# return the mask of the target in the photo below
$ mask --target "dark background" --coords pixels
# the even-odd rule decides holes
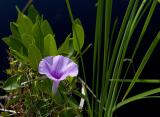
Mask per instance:
[[[53,28],[54,32],[56,36],[56,41],[59,46],[62,43],[67,35],[71,32],[71,25],[67,9],[65,4],[65,0],[34,0],[33,4],[44,17],[49,21]],[[79,17],[84,27],[86,36],[85,41],[85,47],[91,42],[93,45],[94,36],[95,18],[96,8],[95,6],[96,0],[70,0],[71,5],[73,12],[74,18]],[[160,117],[160,99],[144,99],[128,104],[116,111],[115,116],[120,117],[140,117],[144,116],[151,117]],[[17,15],[15,8],[16,4],[22,10],[28,0],[0,0],[0,38],[10,35],[9,24],[10,21],[16,21]],[[143,57],[144,53],[147,48],[149,44],[156,35],[157,31],[160,30],[160,5],[158,5],[152,19],[145,36],[145,41],[142,43],[141,48],[137,54],[138,56],[135,62],[140,62],[139,58]],[[141,76],[141,77],[146,78],[153,78],[158,79],[160,76],[160,46],[158,46],[155,51],[146,67]],[[7,47],[0,39],[0,80],[5,80],[7,77],[5,73],[5,69],[9,67],[7,55],[6,51]],[[116,17],[120,18],[119,19],[119,25],[122,20],[123,16],[129,0],[113,0],[113,22]],[[133,95],[152,88],[159,87],[159,84],[155,85],[151,84],[137,84],[130,95]],[[92,69],[91,67],[92,61],[89,59],[92,59],[92,55],[93,47],[84,55],[84,60],[87,64],[85,66],[87,70]],[[138,32],[141,28],[141,24],[139,24],[139,28],[136,31]],[[88,79],[90,71],[87,71]],[[142,23],[145,18],[145,16],[141,22]],[[134,38],[136,39],[136,35]]]

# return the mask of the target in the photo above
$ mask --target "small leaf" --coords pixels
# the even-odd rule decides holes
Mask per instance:
[[[71,44],[73,44],[70,36],[72,35],[70,33],[62,44],[58,49],[58,53],[63,55],[72,56],[73,52],[74,52],[73,45]]]
[[[77,19],[77,21],[76,19],[73,25],[73,46],[76,51],[80,51],[78,50],[80,49],[83,47],[84,41],[84,30],[81,24],[80,20]]]
[[[20,87],[20,83],[18,83],[18,82],[21,77],[22,76],[13,76],[9,78],[5,81],[5,82],[3,86],[3,89],[7,91],[9,91],[17,89]]]
[[[50,34],[54,35],[51,27],[48,21],[46,20],[44,20],[41,24],[41,30],[43,34],[44,37],[49,34]]]
[[[10,53],[18,60],[24,63],[27,61],[27,57],[21,54],[17,51],[12,49],[10,49]]]
[[[27,51],[24,46],[20,41],[20,40],[15,39],[13,36],[8,36],[10,37],[5,37],[2,39],[11,49],[15,50],[19,53],[24,56],[27,56]]]
[[[22,36],[22,37],[21,41],[26,48],[27,50],[29,48],[30,44],[35,44],[35,40],[34,37],[28,34],[24,33]]]
[[[34,24],[36,22],[36,18],[39,17],[40,17],[40,15],[38,11],[37,11],[33,5],[29,5],[31,6],[28,8],[28,16],[32,21]]]
[[[28,34],[32,34],[32,28],[33,24],[31,20],[32,19],[28,19],[30,18],[28,17],[18,10],[18,16],[17,23],[19,28],[20,34],[27,33]]]
[[[41,22],[39,18],[37,18],[36,21],[37,22],[33,25],[32,32],[33,37],[34,36],[36,45],[40,50],[42,54],[43,51],[44,41],[44,37],[41,30]]]
[[[30,65],[33,69],[33,70],[37,71],[38,70],[38,66],[40,61],[42,57],[40,51],[35,45],[31,44],[28,50],[28,56]]]
[[[55,40],[53,35],[49,34],[44,38],[44,53],[43,51],[44,56],[53,56],[57,55],[57,48]]]
[[[16,38],[20,40],[21,39],[20,34],[18,28],[18,24],[17,24],[14,22],[10,22],[10,29],[12,33],[12,35]]]

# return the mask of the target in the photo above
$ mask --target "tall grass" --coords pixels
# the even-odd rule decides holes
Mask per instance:
[[[88,107],[89,111],[89,116],[94,117],[112,117],[115,110],[126,104],[136,100],[144,98],[147,96],[160,92],[160,89],[158,88],[138,94],[132,97],[127,97],[136,82],[140,82],[138,79],[155,48],[159,42],[160,38],[160,33],[159,31],[149,47],[135,72],[135,73],[132,79],[126,79],[126,77],[130,67],[134,60],[136,54],[139,48],[139,46],[144,36],[155,9],[158,2],[155,0],[130,0],[124,16],[116,39],[113,39],[118,20],[116,18],[114,25],[111,25],[112,13],[112,0],[97,0],[97,10],[96,17],[95,36],[94,45],[93,64],[92,87],[92,91],[88,90],[93,93],[92,101],[88,101],[88,97],[86,97]],[[128,66],[124,74],[122,74],[123,70],[125,57],[128,50],[129,44],[133,38],[135,30],[136,30],[138,25],[145,13],[147,16],[140,33],[139,32],[139,37],[136,41],[135,48],[130,59]],[[123,97],[121,102],[118,102],[119,96],[122,87],[124,82],[128,81],[129,85]],[[66,0],[67,5],[69,10],[71,19],[73,25],[73,15],[71,15],[71,11],[68,0]],[[156,83],[160,80],[151,80],[153,79],[145,80],[145,78],[142,82]],[[81,55],[81,62],[84,71],[83,59]],[[83,73],[85,77],[85,72],[83,72]],[[112,41],[115,40],[115,43]]]

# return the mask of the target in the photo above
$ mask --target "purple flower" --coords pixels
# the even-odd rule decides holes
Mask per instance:
[[[69,76],[74,77],[78,75],[78,67],[76,63],[75,63],[70,59],[66,57],[59,55],[57,56],[50,56],[46,57],[40,61],[39,68],[39,72],[40,74],[44,74],[50,79],[54,81],[53,84],[52,89],[55,94],[57,91],[58,86],[60,82],[61,81],[65,79]]]

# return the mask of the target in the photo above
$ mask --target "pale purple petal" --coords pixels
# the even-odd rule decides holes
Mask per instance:
[[[63,74],[63,75],[60,79],[60,80],[64,80],[67,76],[74,77],[78,75],[78,68],[77,64],[76,64],[72,62],[71,62],[62,70]]]
[[[56,92],[60,81],[65,79],[69,76],[74,77],[78,75],[78,65],[75,63],[70,59],[66,57],[59,55],[57,56],[50,56],[45,58],[40,61],[39,68],[39,73],[42,74],[46,75],[49,79],[54,80],[53,89],[54,92]]]
[[[40,61],[39,68],[39,73],[42,74],[46,75],[49,79],[53,80],[57,79],[53,77],[51,73],[51,71],[52,67],[50,63],[49,64],[50,61],[46,60],[50,58],[49,57],[45,57],[47,58],[42,59],[42,61]]]
[[[54,81],[53,83],[52,90],[55,94],[56,94],[60,81]]]

